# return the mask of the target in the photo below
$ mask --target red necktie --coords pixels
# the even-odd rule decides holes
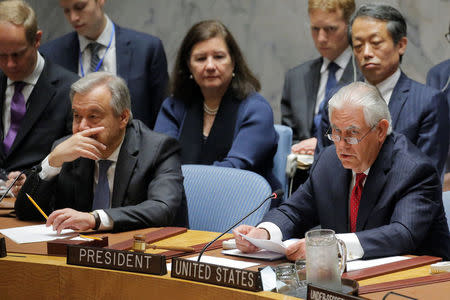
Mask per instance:
[[[352,191],[350,201],[350,216],[351,228],[351,232],[355,232],[356,230],[356,224],[359,206],[361,198],[361,196],[363,188],[363,182],[367,175],[363,173],[357,173],[356,176],[355,184]]]

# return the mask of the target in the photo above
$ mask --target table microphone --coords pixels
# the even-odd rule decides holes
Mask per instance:
[[[0,198],[0,202],[4,199],[16,182],[20,177],[23,174],[28,171],[32,172],[36,172],[39,173],[42,169],[41,165],[38,165],[34,166],[32,168],[26,169],[20,172],[20,173],[9,186],[6,191]]]
[[[198,259],[197,261],[200,262],[201,257],[206,250],[211,245],[226,233],[232,229],[245,219],[248,217],[261,207],[267,200],[280,198],[284,195],[284,191],[280,189],[278,189],[269,196],[262,201],[258,206],[245,216],[235,223],[229,228],[222,233],[213,240],[203,247],[199,254]]]

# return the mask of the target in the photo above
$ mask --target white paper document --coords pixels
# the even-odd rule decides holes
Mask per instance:
[[[241,236],[252,244],[261,249],[265,249],[271,251],[283,254],[287,253],[286,252],[286,248],[296,242],[300,240],[301,239],[295,239],[295,238],[287,240],[283,241],[285,242],[272,240],[258,239],[252,238],[242,234],[240,234]]]
[[[281,259],[285,257],[285,254],[267,250],[262,250],[252,253],[244,253],[237,249],[231,249],[229,250],[224,250],[223,249],[222,254],[241,257],[258,259],[271,261]]]
[[[411,257],[397,256],[391,256],[393,257],[388,257],[375,259],[365,260],[356,260],[349,262],[347,262],[347,272],[373,267],[398,261],[409,259]]]
[[[70,229],[66,229],[62,230],[61,234],[57,234],[57,232],[52,230],[52,226],[46,228],[45,223],[41,225],[36,225],[4,229],[0,229],[0,233],[4,235],[15,242],[19,244],[26,243],[41,242],[48,241],[65,238],[69,237],[74,236],[75,232]]]

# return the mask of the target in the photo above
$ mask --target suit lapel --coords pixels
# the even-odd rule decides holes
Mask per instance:
[[[0,133],[1,141],[3,144],[4,135],[3,128],[3,107],[5,99],[5,93],[7,86],[7,78],[1,71],[0,73]],[[0,144],[0,154],[2,162],[3,160],[6,156],[4,152],[3,151],[3,146],[4,145]]]
[[[116,48],[116,54],[117,74],[121,77],[128,82],[129,75],[131,70],[131,66],[132,54],[133,53],[132,48],[131,41],[121,32],[121,28],[114,23],[115,28]]]
[[[94,170],[95,164],[93,160],[88,159],[84,158],[81,158],[74,162],[74,173],[73,171],[75,177],[73,189],[74,197],[75,200],[74,207],[78,207],[79,210],[86,211],[91,211],[92,209],[93,196],[94,180]],[[78,188],[80,187],[86,187],[84,188]]]
[[[395,86],[393,91],[388,105],[392,120],[392,128],[396,128],[400,113],[407,99],[408,93],[410,89],[411,82],[402,71],[400,78]]]
[[[336,229],[335,231],[339,233],[343,233],[348,232],[348,209],[349,189],[351,178],[351,171],[343,168],[339,161],[340,166],[337,168],[335,168],[336,172],[333,171],[333,187],[335,188],[331,188],[332,193],[331,194],[334,212],[335,220],[334,228]],[[337,195],[343,195],[341,197]]]
[[[78,36],[75,31],[73,32],[71,37],[72,41],[68,44],[66,46],[66,50],[65,54],[67,52],[65,65],[68,66],[68,69],[73,72],[77,74],[78,74],[80,55],[80,45],[79,41]]]
[[[14,151],[29,132],[33,126],[42,115],[49,102],[51,102],[56,92],[54,85],[57,80],[50,77],[49,66],[50,62],[46,61],[42,72],[28,99],[27,103],[27,107],[25,115],[21,123],[19,130],[10,150],[10,154]]]
[[[122,206],[125,199],[126,192],[129,185],[129,182],[131,179],[133,171],[137,162],[137,156],[139,152],[139,138],[137,132],[133,126],[129,126],[127,129],[123,144],[119,153],[118,159],[115,172],[114,181],[114,185],[112,199],[112,207],[118,207]]]
[[[306,89],[306,101],[308,104],[308,119],[306,124],[312,124],[315,113],[315,109],[317,97],[317,94],[320,82],[320,67],[321,69],[323,58],[318,58],[311,64],[310,68],[306,74],[304,78],[305,82],[304,85]]]
[[[353,61],[351,57],[350,60],[347,64],[346,68],[345,68],[341,78],[339,81],[339,83],[341,83],[345,84],[349,82],[354,82]],[[358,75],[357,73],[356,80],[358,80]]]
[[[360,231],[364,230],[365,226],[374,207],[379,200],[380,195],[386,183],[387,175],[391,165],[391,156],[393,144],[392,138],[388,136],[379,153],[377,158],[371,167],[362,192],[357,218],[356,231]]]

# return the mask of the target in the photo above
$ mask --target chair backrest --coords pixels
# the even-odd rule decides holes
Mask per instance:
[[[450,191],[445,191],[447,192],[443,192],[443,197],[442,197],[444,209],[446,216],[449,228],[450,231]]]
[[[253,172],[239,169],[211,166],[212,165],[183,165],[182,170],[184,178],[184,184],[188,207],[190,229],[223,232],[233,224],[259,205],[263,200],[271,194],[271,188],[267,180],[258,174]],[[253,214],[243,221],[244,224],[253,225],[257,225],[269,208],[270,204],[270,199],[259,209]]]
[[[275,124],[274,127],[279,136],[278,146],[276,154],[274,155],[272,172],[281,183],[281,184],[287,198],[288,193],[288,189],[289,179],[287,178],[286,171],[287,156],[291,153],[292,139],[293,134],[291,128],[285,125]]]

